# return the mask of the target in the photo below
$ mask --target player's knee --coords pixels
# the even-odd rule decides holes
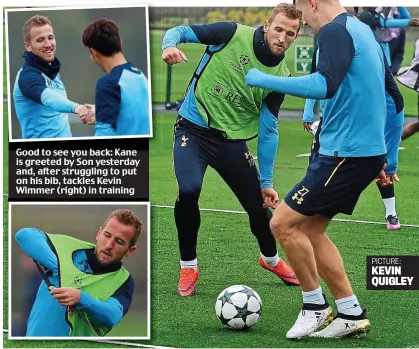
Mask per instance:
[[[284,221],[279,219],[275,217],[273,217],[270,221],[270,228],[275,237],[279,239],[281,235],[285,234],[287,229],[286,228],[286,224],[284,224]]]
[[[201,184],[195,183],[189,183],[186,185],[179,186],[179,199],[198,199],[200,195],[201,189]]]
[[[279,219],[275,216],[271,219],[270,224],[270,228],[272,232],[275,237],[279,242],[282,245],[286,244],[293,239],[294,229],[294,225],[289,221],[285,219]]]

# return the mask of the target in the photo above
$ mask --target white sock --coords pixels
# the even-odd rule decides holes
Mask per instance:
[[[281,260],[278,254],[278,252],[275,256],[271,257],[265,257],[262,253],[260,254],[262,258],[265,263],[272,267],[275,267],[280,261]]]
[[[184,261],[180,260],[180,264],[181,268],[195,268],[196,270],[197,266],[197,258],[193,259],[195,260],[189,261]]]
[[[347,297],[336,300],[335,303],[336,303],[338,312],[347,315],[351,315],[356,316],[361,315],[362,311],[362,309],[360,306],[356,296],[352,294],[352,296]]]
[[[383,199],[384,204],[386,209],[386,219],[389,215],[393,216],[397,216],[396,212],[395,203],[395,197],[393,197],[391,198]]]
[[[323,305],[326,303],[325,299],[323,295],[321,286],[318,287],[318,288],[312,291],[306,292],[302,291],[303,299],[303,303],[309,303],[314,304]]]

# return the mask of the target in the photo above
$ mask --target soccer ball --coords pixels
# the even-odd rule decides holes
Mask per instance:
[[[218,295],[215,306],[216,314],[223,325],[231,329],[240,330],[247,329],[251,327],[260,319],[262,303],[260,296],[254,290],[249,287],[241,285],[235,285],[227,288]]]
[[[319,125],[320,121],[316,121],[312,123],[311,126],[310,125],[312,135],[315,136],[316,133]]]

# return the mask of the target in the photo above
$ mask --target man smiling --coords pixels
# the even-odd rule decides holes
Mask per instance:
[[[23,28],[24,45],[26,50],[24,56],[25,62],[17,74],[14,87],[13,96],[17,115],[22,131],[22,138],[59,138],[72,136],[67,113],[76,113],[87,124],[92,114],[87,107],[71,101],[67,98],[67,94],[59,73],[61,66],[60,61],[55,57],[56,47],[56,42],[51,22],[47,17],[36,15],[26,21]]]

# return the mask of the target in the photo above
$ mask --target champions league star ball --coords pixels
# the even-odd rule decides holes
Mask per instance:
[[[312,135],[315,136],[316,132],[317,132],[318,126],[320,122],[321,121],[316,121],[312,123],[311,126],[310,125]]]
[[[241,285],[235,285],[227,288],[218,295],[215,306],[216,314],[223,325],[231,329],[242,330],[252,327],[260,318],[262,303],[260,296],[255,291],[249,287]]]

